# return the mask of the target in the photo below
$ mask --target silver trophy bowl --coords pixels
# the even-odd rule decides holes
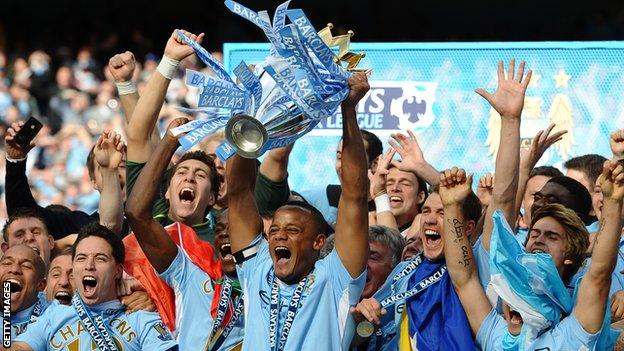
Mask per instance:
[[[228,122],[225,128],[225,137],[229,144],[234,147],[239,155],[246,158],[258,158],[262,153],[262,148],[268,139],[268,134],[266,129],[258,119],[244,114],[240,114],[232,117]]]

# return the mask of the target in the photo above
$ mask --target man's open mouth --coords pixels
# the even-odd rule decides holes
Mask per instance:
[[[92,297],[95,292],[98,283],[95,277],[93,276],[84,276],[82,280],[83,288],[84,292],[87,297]]]
[[[274,249],[274,251],[277,263],[286,263],[291,257],[291,252],[287,247],[281,246],[279,246]]]
[[[219,248],[219,252],[222,258],[224,259],[228,258],[229,260],[232,256],[231,251],[231,244],[229,243],[223,243]]]
[[[434,245],[439,243],[441,239],[441,236],[439,232],[432,230],[428,229],[424,231],[425,239],[428,245],[429,244],[434,244]]]
[[[70,305],[71,300],[72,296],[68,291],[58,291],[54,296],[54,298],[64,305]]]
[[[10,284],[10,289],[11,293],[15,293],[20,292],[22,291],[23,287],[22,283],[16,279],[12,278],[10,278],[5,281],[8,281]]]
[[[400,207],[403,203],[403,199],[399,196],[394,195],[389,197],[391,207],[395,208],[396,207]]]
[[[195,197],[195,193],[193,189],[189,188],[184,188],[180,191],[179,196],[180,202],[191,203],[194,201]]]

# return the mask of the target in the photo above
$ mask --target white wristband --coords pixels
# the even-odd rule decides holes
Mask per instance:
[[[137,92],[137,88],[135,84],[131,81],[126,81],[124,82],[115,82],[118,92],[119,95],[128,95]]]
[[[374,198],[376,211],[377,214],[388,211],[391,211],[390,206],[390,202],[388,194],[383,194],[378,196]]]
[[[163,56],[157,68],[158,71],[165,77],[170,80],[173,78],[177,71],[180,61],[170,58],[166,56]]]

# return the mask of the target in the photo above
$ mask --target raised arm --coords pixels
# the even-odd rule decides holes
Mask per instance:
[[[462,208],[462,204],[471,192],[472,175],[466,176],[465,170],[454,168],[443,172],[441,176],[439,193],[444,209],[444,253],[449,275],[468,318],[473,333],[475,336],[492,307],[479,281],[478,273],[471,246],[470,240],[466,234],[464,214]]]
[[[514,211],[518,183],[520,140],[520,120],[524,102],[525,93],[532,74],[531,70],[524,76],[525,61],[521,62],[516,75],[515,69],[515,60],[511,59],[506,77],[505,75],[503,61],[498,62],[498,87],[494,94],[490,94],[483,89],[476,89],[477,93],[486,99],[491,106],[501,115],[501,121],[500,142],[496,159],[492,202],[487,209],[482,237],[482,243],[485,249],[489,251],[490,242],[493,225],[492,216],[496,209],[500,209],[509,223],[514,225],[518,213]]]
[[[107,130],[99,137],[94,147],[94,154],[95,160],[98,165],[98,170],[102,179],[100,192],[99,215],[99,220],[100,224],[106,226],[118,235],[121,233],[123,225],[123,202],[122,189],[120,188],[118,166],[122,162],[124,145],[121,140],[121,136],[113,131]]]
[[[269,151],[259,167],[259,172],[268,179],[274,182],[283,181],[287,175],[287,168],[290,154],[295,144],[291,144],[281,148],[277,148]]]
[[[109,59],[108,69],[113,79],[118,91],[119,98],[126,120],[126,131],[132,116],[139,99],[139,95],[136,87],[132,80],[136,67],[136,61],[132,52],[126,50],[126,52],[115,55]],[[150,149],[155,149],[160,139],[159,133],[157,128],[152,128],[152,133],[150,139]]]
[[[77,233],[81,227],[93,221],[92,217],[86,213],[81,211],[73,211],[66,213],[59,213],[51,211],[39,205],[34,198],[26,174],[26,158],[28,153],[34,144],[32,143],[25,149],[14,141],[14,137],[21,129],[24,122],[13,123],[7,131],[5,138],[5,148],[7,161],[6,166],[5,182],[6,190],[6,204],[9,217],[20,208],[27,208],[35,210],[44,218],[49,232],[55,239],[59,239],[73,233]]]
[[[413,132],[409,130],[407,132],[409,136],[399,133],[392,134],[392,139],[389,140],[390,145],[398,152],[401,157],[401,162],[395,161],[392,163],[400,170],[413,173],[426,181],[429,185],[434,186],[439,183],[439,172],[430,164],[425,159],[423,153]]]
[[[614,161],[624,161],[624,129],[620,129],[613,132],[610,136],[610,146],[613,156]]]
[[[160,181],[172,157],[179,145],[177,138],[172,135],[170,130],[189,121],[185,117],[176,119],[171,122],[165,135],[142,170],[128,198],[126,206],[126,214],[129,224],[146,256],[157,272],[162,273],[168,268],[175,258],[177,251],[177,247],[164,228],[152,216],[152,207],[160,189]]]
[[[369,89],[368,80],[366,74],[360,72],[353,75],[349,80],[350,91],[348,97],[342,104],[343,131],[342,168],[342,191],[339,202],[338,208],[335,239],[335,248],[343,264],[352,277],[358,277],[365,269],[369,253],[368,230],[367,186],[368,188],[366,155],[360,130],[357,123],[356,112],[356,105]]]
[[[249,246],[263,229],[263,223],[254,200],[254,190],[256,175],[256,160],[243,158],[238,155],[234,155],[226,164],[226,179],[228,186],[228,201],[229,203],[228,216],[231,246],[231,251],[235,253]]]
[[[153,150],[149,141],[155,128],[159,113],[165,100],[166,91],[172,78],[181,60],[193,54],[193,49],[185,44],[181,40],[174,31],[167,42],[162,60],[157,69],[151,76],[142,95],[139,99],[128,123],[127,133],[128,141],[128,160],[139,163],[146,162],[149,158],[152,151]],[[193,40],[200,43],[203,38],[203,33],[198,36],[188,32],[182,31],[188,36]]]
[[[269,151],[259,167],[259,172],[254,192],[255,199],[260,213],[274,212],[281,206],[287,202],[290,192],[287,181],[287,169],[290,154],[295,144],[293,144],[280,148],[273,149]]]
[[[374,199],[376,207],[376,225],[381,225],[398,230],[398,225],[396,219],[390,209],[390,205],[389,198],[387,194],[386,177],[389,172],[388,168],[392,159],[396,152],[393,148],[389,148],[383,156],[379,159],[375,173],[373,174],[369,168],[368,175],[370,183],[370,194],[372,199]]]
[[[7,131],[5,138],[7,165],[5,180],[6,188],[6,203],[8,215],[11,216],[18,208],[23,208],[44,209],[36,203],[31,191],[26,174],[26,160],[28,153],[34,145],[33,141],[27,147],[23,147],[14,141],[14,138],[24,125],[23,121],[13,123]]]
[[[529,176],[531,172],[546,150],[552,145],[562,139],[563,135],[568,132],[565,130],[559,131],[550,136],[550,134],[556,124],[550,124],[548,128],[537,133],[533,139],[530,147],[526,152],[522,151],[520,155],[519,174],[518,188],[516,194],[515,205],[514,209],[515,213],[519,213],[520,208],[521,208]]]
[[[622,200],[624,196],[624,167],[616,162],[606,161],[603,167],[603,172],[598,181],[604,197],[600,229],[595,238],[590,267],[581,281],[573,313],[585,331],[592,333],[598,332],[601,328],[609,295],[611,276],[616,264],[621,230],[621,220]]]

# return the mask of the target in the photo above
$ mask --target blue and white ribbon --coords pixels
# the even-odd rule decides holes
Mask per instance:
[[[244,61],[240,61],[242,62],[234,69],[234,73],[241,82],[246,89],[250,92],[253,97],[252,106],[248,110],[252,116],[256,112],[260,104],[262,97],[262,85],[259,78],[253,74],[248,65]]]
[[[108,328],[105,323],[104,314],[116,314],[122,310],[108,310],[93,317],[90,313],[88,309],[84,304],[78,292],[76,291],[72,299],[72,304],[78,316],[84,327],[89,333],[92,339],[100,351],[119,351],[112,337]]]
[[[180,144],[183,150],[187,151],[206,137],[212,134],[219,129],[225,127],[230,116],[225,117],[219,117],[206,120],[195,120],[173,129],[172,130],[175,136],[183,133],[187,133],[179,139]]]
[[[176,34],[188,45],[193,48],[193,49],[202,62],[212,69],[218,77],[233,84],[235,84],[230,76],[221,63],[217,60],[205,49],[199,44],[192,40],[181,32],[180,30],[176,30]]]
[[[249,69],[246,63],[242,62],[233,71],[242,84],[236,84],[219,63],[196,43],[185,37],[185,42],[192,47],[200,58],[215,71],[219,79],[206,76],[194,71],[187,71],[187,84],[201,88],[198,108],[212,108],[231,111],[231,116],[241,112],[254,116],[265,125],[270,138],[262,147],[262,152],[291,144],[315,127],[319,121],[333,114],[348,94],[349,89],[347,81],[351,74],[334,61],[335,57],[333,52],[322,40],[310,22],[300,9],[288,10],[289,0],[277,6],[272,23],[267,11],[256,12],[232,0],[225,0],[226,7],[232,12],[253,23],[263,31],[271,44],[271,51],[265,62],[258,64],[254,73]],[[231,145],[223,143],[216,153],[225,160],[235,152]],[[292,24],[286,24],[286,17]]]

